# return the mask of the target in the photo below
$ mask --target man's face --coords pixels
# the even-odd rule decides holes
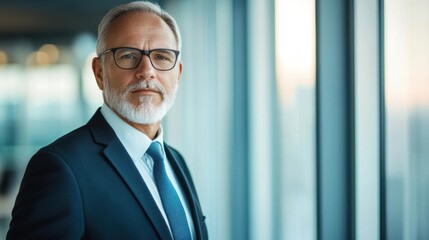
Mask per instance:
[[[162,71],[155,69],[152,65],[148,56],[143,56],[140,63],[135,69],[125,70],[118,67],[115,63],[112,51],[102,55],[103,60],[95,59],[93,63],[93,68],[99,88],[103,91],[103,96],[106,104],[122,117],[131,122],[141,124],[147,124],[156,123],[160,121],[174,103],[175,98],[182,69],[182,63],[178,62],[174,68],[168,71]],[[106,49],[121,47],[128,47],[146,50],[158,48],[177,49],[177,43],[173,33],[166,23],[160,18],[154,14],[140,13],[130,13],[119,17],[113,22],[106,35]]]

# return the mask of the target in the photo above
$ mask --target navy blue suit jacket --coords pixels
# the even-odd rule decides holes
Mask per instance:
[[[31,158],[23,178],[13,211],[7,239],[125,239],[172,239],[166,223],[140,174],[123,146],[110,126],[98,110],[88,123],[66,135],[49,145],[41,149]],[[205,221],[191,176],[182,156],[174,149],[165,144],[165,151],[181,186],[185,197],[189,204],[195,227],[197,239],[208,239]]]

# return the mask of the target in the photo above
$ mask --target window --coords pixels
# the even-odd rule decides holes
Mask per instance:
[[[429,210],[429,109],[429,74],[428,70],[429,62],[429,2],[424,0],[396,1],[386,0],[384,4],[385,18],[385,84],[386,106],[386,201],[387,239],[429,239],[429,218],[427,214]]]
[[[276,76],[279,124],[278,134],[280,149],[280,155],[279,168],[281,172],[279,181],[280,201],[281,239],[316,239],[316,139],[316,106],[315,101],[316,57],[315,0],[300,1],[292,0],[277,0],[275,8]]]

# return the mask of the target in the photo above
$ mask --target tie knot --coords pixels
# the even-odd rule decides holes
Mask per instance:
[[[155,141],[153,142],[152,142],[148,150],[147,151],[148,154],[152,157],[155,162],[158,161],[162,161],[163,159],[162,148],[160,143]]]

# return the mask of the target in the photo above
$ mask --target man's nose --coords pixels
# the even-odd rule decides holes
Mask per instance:
[[[153,77],[155,72],[154,66],[153,68],[150,58],[146,55],[143,55],[141,60],[138,66],[137,67],[137,74],[139,78],[148,79],[146,78]]]

